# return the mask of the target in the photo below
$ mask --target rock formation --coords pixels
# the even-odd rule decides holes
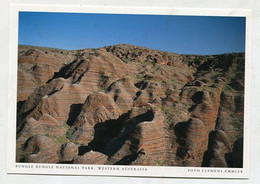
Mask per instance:
[[[17,119],[16,162],[51,163],[91,164],[129,165],[216,167],[243,167],[243,142],[244,82],[244,74],[245,58],[243,53],[238,53],[202,56],[196,55],[183,55],[124,44],[95,49],[86,49],[70,51],[57,49],[28,46],[19,46],[18,61]]]

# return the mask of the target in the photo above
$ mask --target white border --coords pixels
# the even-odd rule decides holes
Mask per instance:
[[[227,9],[223,10],[217,9],[186,9],[164,8],[146,8],[105,6],[107,7],[97,6],[73,6],[35,5],[30,5],[12,4],[10,14],[10,23],[9,70],[8,103],[8,117],[7,164],[7,173],[38,174],[84,175],[95,175],[128,176],[161,177],[172,177],[195,178],[249,178],[249,134],[250,96],[251,42],[251,28],[252,14],[251,10],[235,10]],[[18,11],[54,12],[87,13],[102,13],[125,14],[135,14],[178,15],[220,16],[246,17],[246,48],[245,81],[245,102],[244,125],[244,157],[243,159],[244,167],[240,169],[225,168],[183,167],[132,166],[83,165],[49,164],[41,164],[15,163],[16,131],[16,108],[17,86],[17,64],[18,42]],[[57,166],[74,166],[79,168],[71,169],[58,169]],[[104,170],[98,170],[99,167],[107,168]],[[119,170],[109,170],[113,168],[118,169]],[[128,170],[130,169],[135,169],[139,171]],[[94,169],[88,169],[88,167],[92,167]]]

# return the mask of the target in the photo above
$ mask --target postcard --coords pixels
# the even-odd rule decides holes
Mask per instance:
[[[250,85],[250,24],[251,12],[247,10],[222,10],[157,8],[62,6],[18,5],[13,4],[11,8],[9,97],[8,118],[8,173],[37,174],[86,175],[133,176],[154,177],[215,178],[249,178],[249,130],[250,122],[249,97]]]

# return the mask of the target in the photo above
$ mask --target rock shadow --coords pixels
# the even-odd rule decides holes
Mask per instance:
[[[203,95],[204,95],[203,91],[200,91],[196,92],[192,97],[192,101],[196,104],[198,104],[202,103]]]
[[[200,166],[205,167],[209,167],[210,163],[211,158],[212,159],[214,152],[213,148],[214,144],[215,140],[214,142],[216,136],[216,132],[215,131],[211,131],[209,134],[208,144],[207,151],[205,151],[203,156],[202,165]]]
[[[228,167],[235,168],[243,168],[243,137],[238,139],[234,142],[233,149],[231,153],[227,153],[225,156],[225,157]]]
[[[176,136],[178,145],[179,145],[177,149],[177,153],[176,153],[178,157],[183,158],[186,156],[188,150],[187,145],[187,130],[190,125],[190,122],[188,121],[186,122],[181,122],[177,123],[174,127],[174,131]]]
[[[190,112],[192,112],[197,106],[197,105],[202,103],[203,99],[204,92],[202,91],[198,91],[191,97],[193,98],[191,98],[194,104],[187,110]]]
[[[58,72],[54,72],[54,73],[53,77],[46,82],[47,83],[48,83],[57,78],[61,77],[65,79],[69,78],[75,69],[82,63],[83,63],[83,61],[82,59],[79,63],[78,61],[78,59],[73,60],[71,63],[70,63],[62,67]],[[76,66],[77,67],[73,67],[74,64],[75,66],[76,63]],[[76,62],[77,62],[78,62],[77,65]],[[70,69],[73,68],[72,70]]]
[[[112,165],[130,165],[133,161],[138,160],[136,159],[140,156],[138,155],[145,155],[145,154],[144,150],[141,150],[137,152],[133,152],[132,154],[126,156],[122,159]]]
[[[17,128],[20,124],[22,120],[23,116],[19,115],[22,114],[20,112],[25,102],[26,101],[20,101],[18,102],[17,103],[17,117],[16,126]]]
[[[80,114],[81,110],[83,104],[72,104],[70,107],[69,117],[66,123],[67,125],[72,126],[74,123],[79,114]]]
[[[126,141],[127,140],[131,138],[131,134],[136,130],[136,126],[140,123],[146,121],[152,121],[154,118],[154,113],[152,110],[148,110],[146,113],[142,114],[130,119],[130,111],[120,116],[118,119],[105,121],[106,122],[96,124],[94,128],[95,132],[94,135],[94,139],[87,145],[89,146],[83,146],[79,147],[79,151],[81,155],[91,150],[95,151],[100,152],[107,155],[109,157],[113,156],[125,143]],[[131,142],[133,142],[133,144],[139,144],[139,140],[135,140],[131,139]],[[130,147],[130,151],[135,151],[134,147]]]

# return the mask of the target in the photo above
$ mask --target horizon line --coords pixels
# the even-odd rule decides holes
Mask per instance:
[[[122,44],[106,45],[102,47],[91,47],[87,48],[71,49],[66,49],[54,47],[35,45],[18,44],[18,47],[21,46],[37,47],[42,48],[56,49],[60,50],[69,51],[74,51],[90,49],[99,49],[112,46],[127,45],[136,47],[145,48],[152,50],[164,52],[175,54],[182,55],[188,55],[205,56],[213,56],[217,55],[232,54],[245,54],[245,52],[228,52],[212,54],[201,54],[185,53],[179,53],[173,52],[162,50],[151,48],[145,46],[141,46],[124,43],[120,43]]]

